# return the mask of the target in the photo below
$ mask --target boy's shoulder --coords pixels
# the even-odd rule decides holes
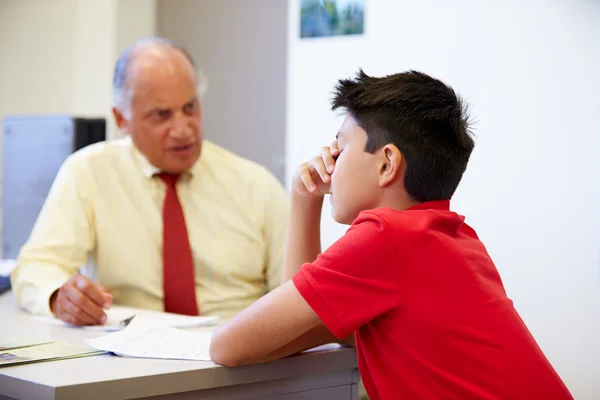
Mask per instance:
[[[389,208],[379,208],[362,211],[352,224],[351,229],[366,242],[387,242],[389,247],[401,252],[413,251],[434,245],[440,245],[440,238],[447,244],[457,244],[455,239],[460,237],[463,244],[465,239],[479,242],[478,234],[465,222],[465,217],[449,209],[449,205],[443,204],[424,204],[405,210],[400,210]],[[436,240],[428,240],[435,236]]]
[[[382,224],[388,229],[398,234],[413,234],[435,230],[455,230],[465,225],[465,218],[457,213],[450,210],[448,202],[429,202],[404,210],[399,210],[385,207],[367,210],[362,211],[352,225],[357,225],[369,220],[375,220]]]

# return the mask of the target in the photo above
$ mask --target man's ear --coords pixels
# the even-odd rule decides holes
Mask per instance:
[[[115,107],[113,107],[112,110],[113,115],[117,126],[121,131],[126,132],[127,132],[127,128],[128,122],[124,115],[123,115],[122,111]]]
[[[398,179],[403,177],[405,166],[405,160],[402,153],[400,151],[394,144],[387,144],[380,150],[379,179],[379,187],[386,187]]]

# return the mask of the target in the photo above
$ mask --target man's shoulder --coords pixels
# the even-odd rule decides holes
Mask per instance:
[[[227,149],[208,140],[204,140],[202,152],[201,156],[210,169],[238,177],[243,177],[245,182],[249,182],[259,180],[268,180],[275,179],[273,175],[269,172],[267,168],[258,163],[243,157]]]
[[[108,165],[113,165],[127,155],[130,154],[131,146],[130,138],[121,138],[112,140],[104,141],[92,144],[76,151],[68,157],[66,163],[72,167],[101,168]]]
[[[203,146],[202,155],[208,163],[215,164],[239,170],[243,170],[247,168],[254,170],[264,170],[264,168],[259,164],[229,150],[209,140],[204,140],[202,146]]]

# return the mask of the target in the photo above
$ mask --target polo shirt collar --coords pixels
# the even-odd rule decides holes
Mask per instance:
[[[420,203],[409,208],[406,210],[424,210],[428,209],[448,211],[450,210],[450,200],[436,200],[434,201],[429,201],[421,203]]]

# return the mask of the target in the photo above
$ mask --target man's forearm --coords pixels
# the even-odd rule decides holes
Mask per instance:
[[[32,313],[38,315],[51,316],[53,315],[50,302],[52,295],[65,282],[69,279],[70,275],[68,271],[61,267],[53,264],[37,262],[19,262],[11,275],[11,282],[14,294],[20,306]]]
[[[314,261],[321,251],[321,244],[320,225],[323,196],[303,196],[292,193],[291,202],[291,209],[289,225],[283,263],[282,276],[282,283],[292,278],[304,263]]]

